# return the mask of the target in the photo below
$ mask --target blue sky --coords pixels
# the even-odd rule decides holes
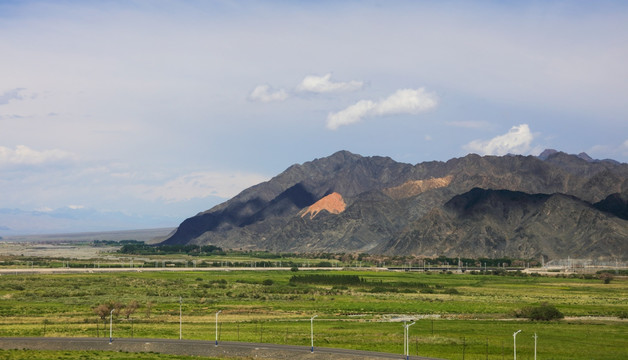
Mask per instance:
[[[456,1],[346,1],[312,2],[253,1],[0,1],[0,208],[47,212],[64,209],[117,212],[155,220],[149,225],[176,225],[183,219],[228,199],[247,187],[266,180],[292,165],[346,150],[366,156],[379,155],[410,163],[447,159],[473,152],[481,154],[536,154],[548,147],[572,153],[586,152],[593,157],[628,162],[628,6],[625,2],[553,1],[526,2]],[[9,226],[0,213],[0,230]]]

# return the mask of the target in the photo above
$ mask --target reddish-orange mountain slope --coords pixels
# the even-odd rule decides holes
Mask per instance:
[[[310,206],[301,213],[301,217],[304,217],[309,214],[311,219],[315,217],[320,211],[325,210],[333,214],[337,214],[341,213],[345,210],[346,206],[344,200],[340,194],[336,192],[334,192],[322,198],[318,201]]]

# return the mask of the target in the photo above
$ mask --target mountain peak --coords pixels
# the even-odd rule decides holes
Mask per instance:
[[[546,149],[537,157],[540,159],[545,161],[546,160],[552,155],[558,153],[558,151],[554,149]]]
[[[582,152],[578,154],[577,157],[584,160],[588,162],[591,162],[596,161],[587,154],[584,152]]]

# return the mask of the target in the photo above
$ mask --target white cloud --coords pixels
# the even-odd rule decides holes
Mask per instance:
[[[363,87],[363,82],[359,81],[339,82],[331,82],[331,73],[327,74],[322,76],[310,75],[306,76],[303,80],[297,87],[297,91],[306,92],[322,93],[337,92],[346,92],[358,90]]]
[[[510,153],[521,154],[529,153],[531,150],[531,144],[535,136],[531,132],[529,126],[526,124],[522,124],[518,126],[514,126],[505,134],[497,136],[489,140],[475,140],[464,146],[466,150],[477,153],[481,155],[505,155]]]
[[[333,130],[337,129],[339,126],[352,124],[360,121],[364,117],[373,112],[373,108],[374,110],[377,104],[372,101],[368,100],[362,100],[355,104],[350,106],[343,110],[336,113],[332,113],[328,115],[327,123],[327,127]]]
[[[259,85],[250,93],[249,98],[254,101],[268,102],[277,101],[282,101],[288,98],[288,94],[284,89],[275,90],[271,89],[269,85]]]
[[[438,101],[435,94],[426,92],[423,87],[418,89],[403,89],[399,90],[385,99],[376,102],[369,100],[363,100],[336,113],[329,113],[327,121],[327,128],[334,130],[341,126],[358,122],[365,117],[381,116],[403,114],[417,114],[431,109],[437,106]]]
[[[162,200],[169,203],[184,201],[212,196],[224,198],[230,198],[236,195],[243,190],[249,187],[268,180],[268,178],[258,174],[236,172],[238,173],[206,172],[196,172],[180,176],[161,185],[153,186],[139,185],[139,191],[137,195],[142,198],[150,200]]]
[[[41,151],[35,150],[23,145],[19,145],[14,149],[0,146],[0,166],[13,165],[40,165],[48,163],[57,163],[70,160],[75,160],[77,156],[72,153],[57,149],[45,150]]]

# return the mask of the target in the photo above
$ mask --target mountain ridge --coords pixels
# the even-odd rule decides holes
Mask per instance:
[[[564,242],[565,226],[573,226],[589,238],[576,237],[572,248],[574,253],[583,254],[585,248],[593,256],[627,256],[626,241],[621,238],[627,231],[628,165],[609,161],[597,161],[584,156],[548,150],[539,156],[481,156],[473,154],[443,162],[438,161],[424,162],[415,165],[397,162],[387,157],[365,157],[345,151],[339,151],[327,157],[293,165],[268,181],[249,188],[227,201],[184,221],[165,243],[174,244],[186,243],[211,244],[223,247],[276,251],[311,252],[365,252],[393,254],[437,255],[532,256],[558,256],[569,252],[569,247],[542,246],[534,241],[543,234],[530,230],[538,225],[554,243]],[[514,220],[508,216],[496,217],[486,209],[465,214],[452,212],[452,203],[462,207],[460,199],[480,194],[478,190],[511,192],[498,194],[521,201],[497,200],[495,193],[481,193],[487,197],[493,196],[496,205],[510,207],[510,212],[517,213],[541,196],[555,197],[560,205],[554,210],[558,215],[544,218],[540,215],[520,225],[527,237],[513,237],[505,233],[516,230],[507,224]],[[301,216],[313,205],[330,194],[337,194],[344,202],[344,211],[333,211],[322,206],[314,216]],[[604,240],[592,230],[602,233],[612,242],[615,255],[597,247]],[[583,218],[577,223],[570,222],[574,207],[587,212],[590,220]],[[493,248],[486,245],[504,238],[516,245]],[[481,229],[486,238],[459,246]],[[431,231],[417,231],[417,224],[430,225]],[[440,232],[455,231],[460,235],[448,238]],[[605,227],[596,227],[588,222],[599,221]],[[430,249],[417,243],[432,244]],[[593,246],[584,246],[586,241],[592,242]]]

